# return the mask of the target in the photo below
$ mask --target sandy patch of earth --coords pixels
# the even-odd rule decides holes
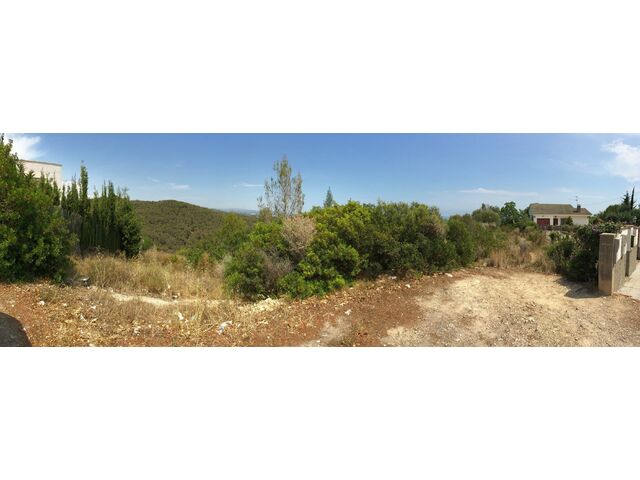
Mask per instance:
[[[415,299],[420,308],[420,319],[411,327],[400,326],[389,329],[382,341],[388,345],[425,346],[620,346],[640,345],[640,303],[622,296],[606,297],[584,285],[568,282],[559,276],[515,271],[503,272],[493,270],[462,278],[432,293]]]

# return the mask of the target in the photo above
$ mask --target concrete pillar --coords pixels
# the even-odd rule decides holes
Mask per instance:
[[[613,272],[615,263],[616,249],[616,235],[611,233],[604,233],[600,235],[599,246],[598,275],[598,289],[607,295],[611,295],[613,292]]]

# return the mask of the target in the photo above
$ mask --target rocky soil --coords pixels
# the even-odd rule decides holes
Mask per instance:
[[[376,281],[362,282],[326,297],[295,301],[269,299],[253,304],[230,301],[157,301],[85,287],[62,288],[45,284],[0,285],[0,345],[19,344],[39,346],[288,346],[623,346],[640,345],[640,302],[624,296],[603,297],[588,286],[569,282],[558,276],[515,270],[474,268],[417,279],[382,278]]]

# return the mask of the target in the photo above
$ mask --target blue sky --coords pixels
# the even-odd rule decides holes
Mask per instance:
[[[50,134],[11,134],[20,157],[64,164],[64,179],[77,175],[82,160],[88,168],[92,186],[110,178],[117,186],[126,186],[132,198],[148,200],[175,199],[213,208],[237,208],[254,209],[265,179],[271,175],[273,163],[286,154],[294,169],[302,174],[306,208],[321,204],[330,186],[338,203],[352,199],[364,202],[389,201],[416,201],[438,206],[444,215],[471,211],[484,202],[499,205],[513,199],[522,209],[533,202],[550,203],[575,203],[576,194],[582,205],[595,213],[618,200],[622,194],[640,181],[640,136],[615,134]]]

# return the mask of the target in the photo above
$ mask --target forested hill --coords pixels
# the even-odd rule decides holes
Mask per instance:
[[[152,243],[156,245],[159,250],[174,252],[182,247],[191,246],[210,235],[221,226],[225,216],[233,214],[174,200],[152,201],[133,200],[132,204],[141,222],[143,237],[150,239]],[[255,221],[255,217],[248,215],[238,215],[251,223]]]

